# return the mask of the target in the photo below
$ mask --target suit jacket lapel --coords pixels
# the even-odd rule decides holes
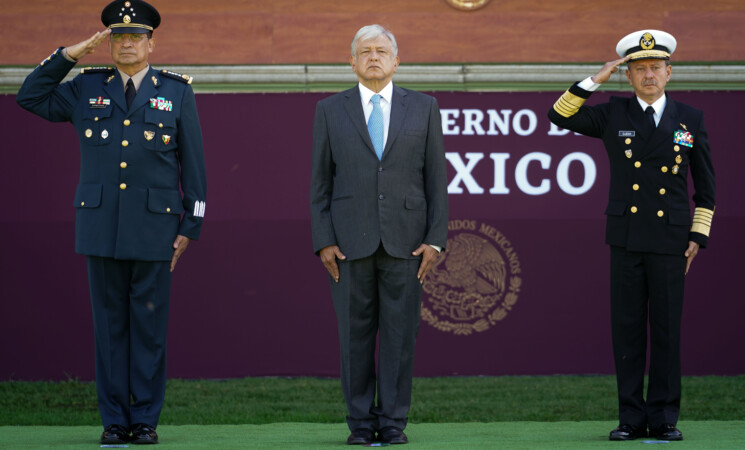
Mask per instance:
[[[360,96],[359,87],[356,86],[345,93],[346,99],[345,108],[352,122],[363,140],[369,149],[374,153],[375,153],[374,147],[368,132]]]
[[[665,108],[660,121],[655,131],[652,135],[649,144],[650,148],[658,148],[663,144],[666,139],[671,141],[671,137],[675,129],[679,127],[679,115],[674,101],[668,96]]]
[[[403,125],[408,105],[407,95],[405,90],[395,85],[394,84],[391,102],[391,108],[388,135],[382,158],[384,158],[390,150]]]
[[[126,113],[127,109],[126,101],[124,95],[123,83],[120,75],[118,70],[114,69],[114,77],[110,81],[106,81],[105,85],[104,90],[107,94],[114,102],[118,106]]]

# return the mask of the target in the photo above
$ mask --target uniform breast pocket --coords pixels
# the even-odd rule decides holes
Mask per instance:
[[[143,134],[144,148],[155,151],[169,151],[178,149],[176,120],[173,111],[162,111],[154,109],[145,109],[145,129]]]
[[[113,125],[111,120],[112,108],[110,105],[100,108],[89,108],[83,116],[82,124],[78,129],[80,141],[83,145],[96,146],[109,144],[112,140],[110,134],[110,129]]]

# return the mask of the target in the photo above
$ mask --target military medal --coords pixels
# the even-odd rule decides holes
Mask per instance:
[[[147,141],[151,141],[154,137],[155,136],[155,132],[146,130],[145,132],[144,130],[144,136]]]
[[[679,171],[679,167],[680,166],[676,165],[672,167],[672,172],[673,174],[677,174]]]
[[[163,111],[172,111],[173,106],[171,100],[167,100],[163,97],[158,97],[156,98],[149,98],[149,104],[151,109],[155,109]]]
[[[105,129],[101,132],[101,136],[103,139],[107,139],[109,135],[108,131]]]
[[[170,135],[164,135],[166,134],[162,135],[162,139],[164,144],[167,145],[169,144],[171,137]]]
[[[631,149],[627,149],[626,151],[625,149],[625,156],[630,159],[631,157],[632,159],[632,151]]]
[[[681,130],[679,130],[674,132],[674,143],[682,145],[688,147],[693,147],[693,137],[690,132]]]

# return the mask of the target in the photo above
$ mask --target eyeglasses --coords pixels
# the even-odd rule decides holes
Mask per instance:
[[[141,41],[147,37],[147,33],[118,33],[110,35],[112,42],[118,43],[122,43],[126,37],[133,43],[137,43]]]

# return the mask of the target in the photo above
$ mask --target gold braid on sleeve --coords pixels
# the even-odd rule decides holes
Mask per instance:
[[[553,108],[557,113],[566,118],[573,116],[586,101],[587,100],[574,94],[573,95],[568,89],[554,104]]]
[[[691,230],[691,232],[694,232],[702,234],[708,237],[710,232],[714,212],[713,208],[712,210],[700,207],[696,207],[694,213]]]

